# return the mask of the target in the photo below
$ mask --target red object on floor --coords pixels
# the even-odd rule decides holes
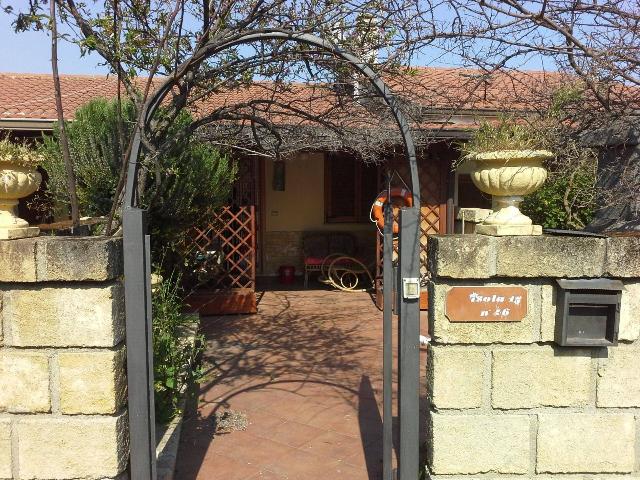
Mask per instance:
[[[279,280],[280,284],[293,284],[295,279],[295,267],[289,265],[279,266]]]

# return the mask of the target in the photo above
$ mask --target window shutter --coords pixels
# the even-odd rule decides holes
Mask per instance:
[[[358,220],[363,222],[369,220],[371,207],[379,192],[378,187],[378,170],[377,165],[361,163],[360,168],[359,209],[359,218]]]
[[[353,223],[368,221],[371,206],[378,192],[378,166],[364,163],[350,154],[344,153],[330,154],[326,159],[325,180],[325,201],[326,221],[330,223],[349,222]]]
[[[329,160],[329,204],[328,219],[336,221],[355,221],[355,200],[354,191],[356,180],[356,176],[355,163],[354,159],[343,155],[330,155]]]

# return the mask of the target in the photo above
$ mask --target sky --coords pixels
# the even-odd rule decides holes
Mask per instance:
[[[0,10],[0,71],[16,73],[51,73],[51,48],[50,37],[44,32],[28,32],[14,33],[11,23],[13,18]],[[59,71],[65,73],[104,75],[108,73],[108,69],[100,65],[100,57],[94,54],[81,57],[78,47],[62,40],[58,45]]]
[[[25,73],[51,73],[51,48],[50,37],[44,32],[28,32],[14,33],[12,25],[13,17],[0,10],[0,72]],[[107,75],[108,69],[101,62],[101,57],[95,53],[82,56],[78,47],[65,41],[59,41],[58,48],[59,69],[61,73],[67,74]],[[529,58],[515,67],[522,69],[552,69],[539,58]],[[439,58],[434,62],[432,56],[429,62],[417,62],[421,64],[429,63],[434,66],[455,66],[455,61],[450,55],[443,58]],[[434,56],[440,57],[440,54]]]

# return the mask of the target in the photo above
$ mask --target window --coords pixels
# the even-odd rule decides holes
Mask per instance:
[[[325,217],[327,223],[368,222],[371,206],[379,192],[378,187],[378,166],[367,164],[347,153],[327,154],[325,162]]]

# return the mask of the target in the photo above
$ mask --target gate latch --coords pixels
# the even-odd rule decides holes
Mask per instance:
[[[403,299],[420,299],[420,278],[403,278]]]

